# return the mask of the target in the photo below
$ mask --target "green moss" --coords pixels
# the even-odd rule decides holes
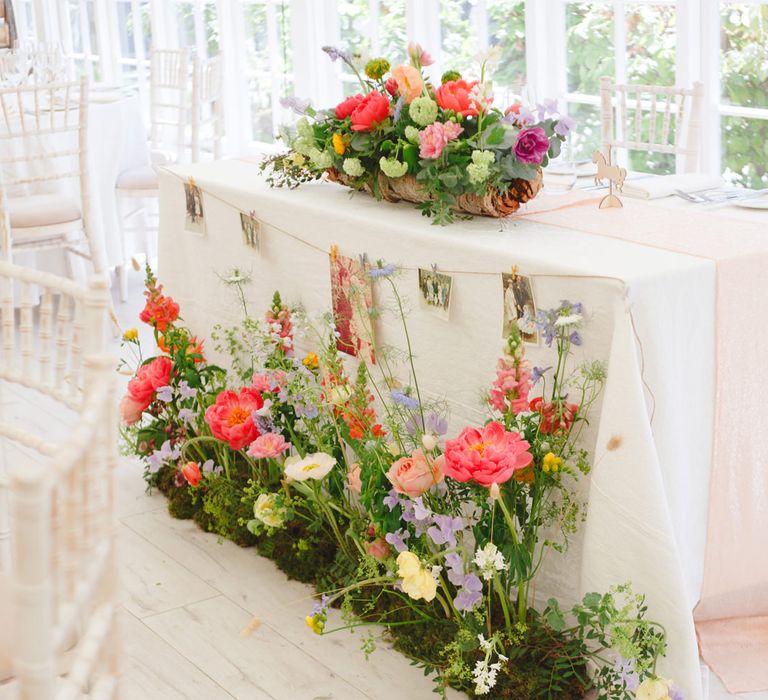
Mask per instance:
[[[207,531],[215,533],[232,541],[241,546],[254,546],[259,539],[250,532],[244,523],[253,518],[252,507],[242,501],[242,493],[247,484],[221,477],[206,479],[205,487],[201,487],[197,495],[198,499],[202,501],[202,509],[207,517],[199,516],[197,522],[202,523]]]
[[[334,563],[337,548],[335,542],[321,533],[309,533],[300,521],[295,520],[287,523],[285,528],[278,530],[268,539],[259,544],[259,552],[275,561],[276,565],[291,579],[307,583],[314,583],[327,576]]]

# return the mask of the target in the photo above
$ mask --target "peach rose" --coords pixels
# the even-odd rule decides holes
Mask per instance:
[[[397,83],[399,93],[404,99],[407,105],[422,93],[424,85],[421,73],[418,69],[410,65],[398,65],[391,71],[391,75]]]
[[[415,449],[411,457],[404,457],[393,463],[386,475],[396,492],[416,498],[444,479],[443,464],[444,460],[442,456],[435,459],[428,458],[421,449]]]

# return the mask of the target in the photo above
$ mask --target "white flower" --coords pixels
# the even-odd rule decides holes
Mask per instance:
[[[276,494],[271,494],[261,493],[254,504],[254,517],[268,526],[273,527],[280,527],[284,521],[284,509],[276,507]]]
[[[556,319],[554,323],[555,327],[561,327],[571,325],[575,325],[579,323],[583,320],[583,316],[580,314],[572,314],[565,316],[561,316]]]
[[[668,698],[671,681],[655,678],[653,679],[647,679],[641,683],[636,692],[635,696],[636,700],[664,700]]]
[[[349,157],[344,159],[342,166],[345,173],[351,176],[356,177],[360,176],[364,174],[364,168],[359,158]]]
[[[262,417],[266,417],[271,415],[271,408],[273,404],[272,400],[266,399],[260,409],[256,409],[254,412],[257,416]]]
[[[502,554],[494,543],[489,543],[484,547],[477,551],[473,560],[480,570],[483,578],[486,580],[491,580],[497,570],[501,571],[505,569],[506,563]]]
[[[338,385],[333,387],[329,393],[329,402],[334,405],[339,406],[346,404],[352,394],[352,391],[348,385]]]
[[[319,452],[308,454],[303,458],[297,456],[289,457],[285,460],[284,469],[286,475],[290,480],[299,481],[310,479],[322,480],[336,464],[336,459],[327,453]]]
[[[431,434],[424,434],[421,439],[422,445],[426,451],[430,451],[434,450],[438,443],[438,439],[435,435]]]

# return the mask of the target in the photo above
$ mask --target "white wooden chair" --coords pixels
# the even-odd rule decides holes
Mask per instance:
[[[224,131],[223,108],[222,96],[223,92],[222,65],[220,55],[209,59],[200,60],[196,59],[194,63],[194,70],[192,104],[192,147],[191,152],[192,162],[199,162],[201,154],[201,143],[205,138],[210,140],[210,150],[214,160],[220,159],[222,154],[222,140]]]
[[[703,85],[697,81],[692,89],[684,88],[646,85],[615,85],[610,77],[602,77],[600,86],[602,141],[605,155],[609,147],[677,155],[676,170],[688,173],[698,172],[700,163],[701,137],[701,113],[703,102]]]
[[[71,273],[69,252],[90,259],[97,273],[103,272],[105,263],[100,239],[93,229],[90,207],[87,143],[88,89],[87,78],[80,81],[0,88],[0,188],[5,199],[0,218],[0,237],[5,248],[2,252],[10,259],[14,252],[25,252],[58,248],[63,250],[67,266]]]
[[[12,595],[0,598],[0,617],[8,648],[0,648],[0,673],[9,655],[11,678],[4,681],[2,696],[27,700],[68,700],[113,697],[116,688],[118,659],[114,502],[117,420],[114,387],[114,358],[103,353],[108,294],[106,278],[97,276],[84,288],[67,279],[0,261],[0,312],[1,316],[0,377],[5,389],[13,388],[25,400],[54,402],[62,421],[71,416],[59,444],[54,443],[44,420],[35,428],[0,419],[0,440],[13,442],[40,458],[20,458],[0,467],[0,588],[10,588]],[[21,289],[20,323],[16,323],[14,289]],[[34,309],[36,298],[40,300],[37,315]]]

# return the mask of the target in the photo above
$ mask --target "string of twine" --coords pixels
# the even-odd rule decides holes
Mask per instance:
[[[640,375],[641,381],[651,400],[651,408],[650,423],[653,424],[656,410],[656,397],[646,379],[644,347],[637,328],[635,319],[630,306],[627,302],[628,290],[625,280],[619,277],[604,275],[586,275],[567,273],[532,273],[525,276],[535,279],[584,279],[601,280],[615,282],[620,285],[622,296],[635,340],[639,349],[640,359]],[[178,173],[167,168],[163,168],[164,172],[172,175],[185,185],[190,184],[199,188],[201,192],[240,213],[256,219],[255,211],[245,211],[238,205],[230,200],[202,187],[191,177],[184,177]],[[421,270],[429,270],[448,275],[487,276],[499,277],[501,273],[497,271],[457,270],[443,269],[432,263],[429,268],[397,265],[398,270],[417,272]],[[269,221],[261,221],[261,223],[293,240],[326,256],[330,254],[329,250],[319,246]],[[253,162],[241,159],[245,162]]]

